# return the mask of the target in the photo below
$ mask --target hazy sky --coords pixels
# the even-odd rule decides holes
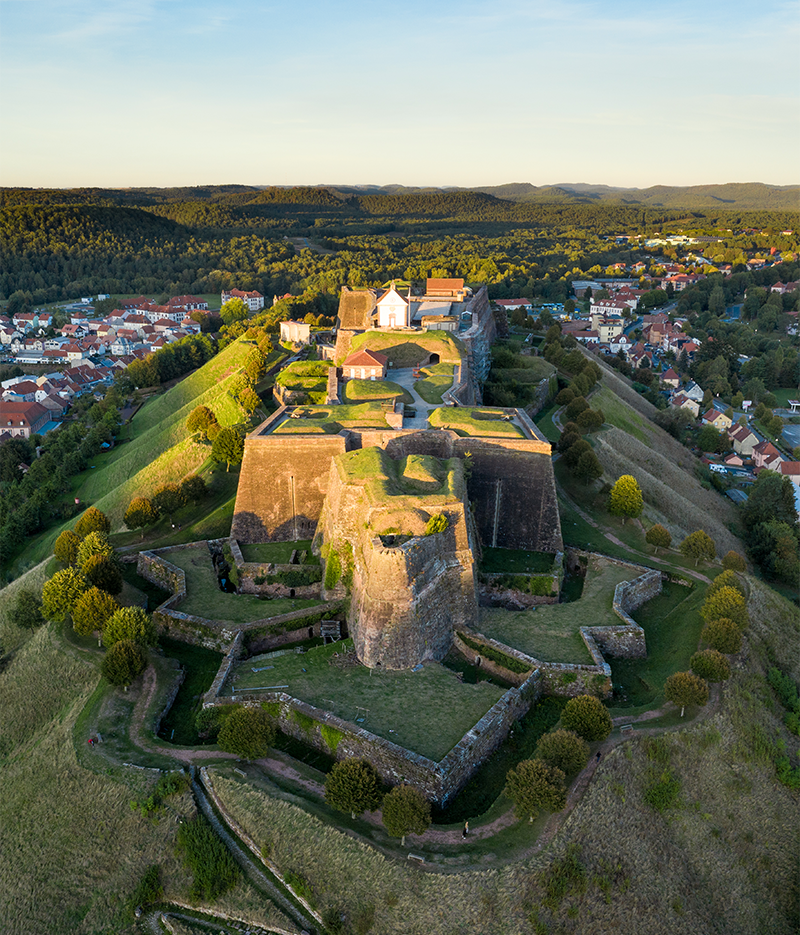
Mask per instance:
[[[797,3],[772,0],[668,0],[660,4],[629,0],[497,0],[481,3],[446,0],[352,0],[348,3],[291,0],[275,3],[145,0],[0,0],[0,185],[33,187],[333,183],[480,185],[525,180],[537,185],[579,181],[636,186],[758,181],[784,185],[800,181],[800,33]]]

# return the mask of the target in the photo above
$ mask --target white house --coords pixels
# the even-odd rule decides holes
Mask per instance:
[[[391,287],[377,300],[377,312],[378,318],[377,327],[382,328],[400,328],[409,327],[410,323],[409,318],[410,304],[409,299],[400,295],[393,282]]]

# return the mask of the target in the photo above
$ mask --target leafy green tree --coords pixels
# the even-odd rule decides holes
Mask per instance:
[[[120,640],[130,640],[145,646],[155,646],[157,642],[157,631],[150,615],[138,607],[122,607],[113,614],[107,621],[102,634],[103,643],[106,647],[110,647]]]
[[[775,520],[785,523],[794,529],[798,516],[794,498],[794,486],[789,478],[770,470],[763,470],[759,475],[749,491],[748,498],[742,512],[743,521],[748,530],[752,530],[757,525]]]
[[[77,568],[69,567],[55,573],[52,578],[45,582],[42,592],[42,610],[45,617],[59,623],[63,622],[73,609],[83,592],[87,590],[89,585],[82,573]]]
[[[594,451],[587,440],[580,438],[563,452],[563,461],[568,468],[573,472],[581,457],[586,453]]]
[[[730,676],[730,665],[728,659],[716,649],[706,649],[691,655],[690,666],[693,672],[701,678],[711,682],[718,682],[727,680]]]
[[[368,761],[357,759],[348,759],[336,763],[328,775],[325,785],[325,798],[328,803],[339,811],[350,813],[352,818],[364,811],[372,811],[380,805],[379,778],[377,772]]]
[[[657,554],[659,548],[669,548],[672,540],[671,533],[662,524],[655,524],[647,530],[645,537],[648,544],[653,545]]]
[[[735,622],[727,618],[719,618],[708,622],[702,630],[701,637],[711,648],[725,654],[731,654],[740,652],[742,642],[741,630]]]
[[[584,451],[578,459],[573,470],[575,477],[583,483],[588,484],[602,477],[603,469],[601,464],[594,451]]]
[[[714,540],[706,533],[702,530],[697,530],[689,535],[681,542],[680,550],[683,555],[688,558],[694,559],[696,567],[701,560],[708,562],[712,561],[715,557],[716,551]]]
[[[740,589],[725,585],[712,593],[708,593],[700,610],[701,615],[705,621],[713,620],[724,617],[734,621],[740,629],[744,629],[749,623],[749,617],[746,605],[746,600]]]
[[[111,530],[111,526],[110,521],[106,515],[94,507],[89,507],[81,516],[75,526],[75,533],[81,540],[91,532],[100,532],[108,534]]]
[[[261,404],[261,399],[252,387],[247,386],[238,394],[238,402],[249,417]]]
[[[681,717],[683,717],[685,708],[688,704],[702,706],[707,703],[709,695],[709,688],[705,680],[690,672],[677,672],[667,678],[664,685],[664,691],[666,699],[681,707]]]
[[[565,416],[569,421],[576,420],[580,413],[590,408],[588,403],[582,395],[574,398],[567,404],[565,411]]]
[[[143,497],[136,497],[130,503],[125,513],[124,518],[125,525],[132,530],[142,528],[142,540],[144,537],[144,527],[154,524],[158,519],[158,511],[150,499]]]
[[[588,743],[574,731],[559,729],[544,734],[538,743],[535,752],[535,757],[543,761],[550,766],[556,767],[568,775],[582,770],[587,764],[590,752]]]
[[[587,409],[578,414],[575,422],[583,433],[587,433],[595,431],[602,427],[604,420],[604,415],[601,410]]]
[[[263,708],[242,707],[234,710],[226,719],[219,733],[218,743],[222,749],[247,760],[255,760],[266,756],[270,748],[274,745],[277,733],[274,723]]]
[[[626,517],[636,518],[641,514],[643,507],[643,499],[641,490],[638,483],[632,475],[622,475],[617,480],[610,491],[608,509],[611,514],[622,516],[624,522]]]
[[[212,427],[218,427],[217,417],[213,411],[208,407],[204,405],[196,406],[186,419],[186,429],[191,433],[200,433],[203,440],[210,437],[209,432]]]
[[[244,440],[238,432],[231,428],[223,428],[215,438],[212,447],[211,458],[218,463],[226,463],[226,473],[230,468],[231,464],[236,465],[241,463],[244,451]]]
[[[222,305],[219,313],[225,325],[231,325],[237,322],[245,320],[249,317],[249,309],[246,303],[240,298],[235,297],[230,299]]]
[[[746,562],[743,556],[731,549],[722,559],[722,565],[724,569],[739,572],[746,572]]]
[[[113,556],[109,558],[101,555],[93,555],[87,561],[82,570],[85,578],[90,585],[101,589],[112,595],[118,595],[123,589],[123,580],[119,565]]]
[[[54,552],[56,559],[66,565],[70,565],[75,564],[77,556],[77,551],[81,541],[79,537],[71,530],[64,530],[57,538],[54,545]]]
[[[73,627],[76,632],[82,635],[89,635],[94,632],[101,632],[107,622],[120,607],[114,598],[107,592],[97,587],[92,587],[81,595],[72,612]]]
[[[190,474],[181,481],[180,487],[184,502],[189,502],[196,503],[203,499],[208,493],[208,488],[203,478],[196,474]]]
[[[715,452],[719,450],[723,437],[719,431],[712,425],[705,425],[698,434],[698,446],[702,452]],[[728,446],[726,441],[726,448]]]
[[[561,721],[564,728],[574,732],[589,742],[606,740],[614,726],[609,712],[598,698],[588,695],[581,695],[569,700],[562,711]]]
[[[515,768],[510,770],[507,775],[504,793],[514,803],[515,813],[519,819],[527,818],[532,822],[542,809],[557,811],[563,809],[566,803],[565,775],[562,770],[548,765],[540,759],[522,760]]]
[[[431,824],[431,804],[419,790],[412,786],[403,784],[395,787],[383,798],[382,807],[382,821],[391,837],[401,837],[401,847],[405,847],[405,838],[407,834],[423,834]]]
[[[133,681],[147,667],[147,654],[145,649],[136,642],[129,640],[120,640],[110,647],[104,656],[101,668],[103,675],[111,684],[127,688]]]
[[[715,578],[709,586],[706,592],[706,599],[719,591],[724,587],[731,587],[735,589],[746,598],[746,590],[744,585],[735,571],[731,570],[725,570]]]
[[[34,629],[44,623],[44,618],[42,614],[42,602],[36,593],[27,589],[21,589],[18,593],[15,601],[8,613],[10,622],[23,629]]]
[[[153,505],[160,514],[168,517],[171,523],[173,514],[184,505],[184,499],[179,486],[175,483],[166,483],[157,488],[154,492],[151,498]]]
[[[76,560],[76,564],[85,572],[85,567],[90,558],[97,556],[104,558],[111,558],[114,554],[114,550],[110,542],[106,533],[94,531],[87,534],[80,543],[77,551]]]

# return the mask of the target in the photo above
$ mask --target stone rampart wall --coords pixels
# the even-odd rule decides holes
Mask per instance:
[[[228,651],[210,687],[203,697],[203,705],[206,706],[215,702],[222,688],[230,673],[231,668],[238,660],[240,656],[244,635],[243,631],[239,631],[232,642]]]

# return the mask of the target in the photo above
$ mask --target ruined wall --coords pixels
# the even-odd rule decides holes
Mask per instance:
[[[231,535],[240,542],[249,543],[313,538],[327,488],[331,459],[347,450],[346,435],[293,436],[263,435],[253,433],[246,440],[233,518]]]

